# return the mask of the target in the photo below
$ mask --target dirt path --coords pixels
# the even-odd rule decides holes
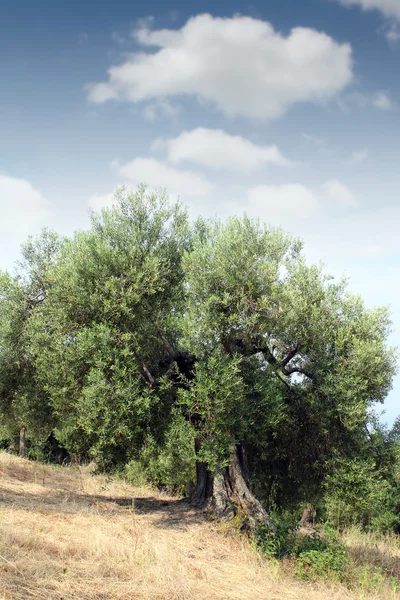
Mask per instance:
[[[0,600],[135,600],[313,600],[325,598],[340,600],[355,597],[340,587],[306,586],[280,575],[278,566],[263,561],[244,538],[224,535],[219,525],[186,504],[147,489],[133,488],[127,484],[91,476],[86,469],[70,468],[57,469],[33,463],[1,453],[0,458]]]

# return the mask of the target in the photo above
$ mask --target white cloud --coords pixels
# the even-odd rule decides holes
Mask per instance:
[[[357,201],[352,191],[345,185],[336,179],[332,180],[328,181],[321,186],[322,196],[325,201],[332,206],[355,207],[358,205]]]
[[[400,209],[396,207],[387,207],[371,210],[362,210],[356,211],[352,214],[321,222],[319,226],[315,228],[309,239],[315,249],[315,257],[319,253],[322,258],[332,260],[336,257],[340,257],[345,260],[353,258],[380,258],[399,255],[398,234],[398,225],[400,218]]]
[[[199,175],[190,171],[177,169],[155,159],[139,157],[125,164],[113,163],[114,168],[120,177],[132,184],[137,185],[143,183],[147,185],[151,188],[166,188],[168,192],[173,195],[192,196],[203,196],[208,194],[211,189],[211,185],[203,178]]]
[[[372,94],[368,94],[357,91],[355,91],[339,98],[338,101],[339,105],[345,112],[349,112],[351,106],[355,106],[362,109],[375,108],[386,111],[389,111],[395,108],[395,104],[387,93],[383,91],[378,91]]]
[[[114,202],[115,198],[114,193],[109,193],[105,194],[94,194],[89,198],[88,202],[88,206],[95,211],[99,211],[103,208],[111,207]]]
[[[270,23],[247,17],[217,18],[205,14],[192,17],[181,29],[150,30],[146,25],[135,32],[136,41],[144,47],[144,51],[137,52],[120,65],[109,67],[107,82],[88,84],[89,100],[100,104],[113,98],[134,103],[179,96],[194,96],[199,102],[210,104],[228,116],[242,116],[260,118],[277,118],[297,102],[323,102],[335,96],[352,81],[352,50],[350,44],[337,42],[328,35],[309,28],[299,27],[292,29],[287,37],[274,30]]]
[[[390,110],[393,108],[393,104],[391,99],[390,98],[386,93],[382,92],[378,92],[372,96],[372,104],[377,108],[384,110]]]
[[[299,219],[303,220],[314,216],[319,207],[319,197],[311,190],[300,184],[284,184],[275,186],[271,185],[261,185],[250,189],[248,193],[249,211],[252,215],[256,214],[264,219],[265,221],[280,225],[284,223]]]
[[[44,197],[29,181],[4,175],[0,175],[0,210],[1,214],[0,227],[0,232],[7,234],[13,233],[18,234],[26,234],[30,232],[31,228],[43,221],[49,214],[49,208],[50,204]]]
[[[180,111],[180,107],[172,104],[166,100],[159,100],[159,101],[152,103],[147,104],[144,109],[143,113],[146,120],[150,121],[154,121],[163,116],[170,117],[175,117]]]
[[[117,100],[118,96],[117,90],[107,83],[99,83],[94,85],[88,84],[85,86],[88,91],[90,100],[96,103],[103,103],[109,100]]]
[[[352,7],[357,6],[366,11],[379,11],[387,20],[379,30],[383,34],[390,45],[394,46],[400,41],[400,33],[398,21],[400,21],[400,0],[338,0],[343,6]]]
[[[381,12],[384,16],[389,17],[400,19],[400,4],[399,0],[338,0],[342,5],[350,7],[353,6],[358,6],[362,9],[366,11],[376,10]]]
[[[314,135],[303,132],[302,135],[307,145],[311,145],[318,149],[319,150],[326,150],[327,148],[327,140]]]
[[[190,131],[184,131],[178,137],[171,139],[158,139],[153,143],[152,148],[157,149],[166,148],[168,153],[168,160],[176,166],[187,161],[207,167],[212,167],[238,171],[246,174],[268,165],[288,166],[292,164],[280,151],[276,145],[266,146],[258,145],[243,137],[229,134],[222,130],[218,129],[197,128]]]
[[[400,39],[400,32],[399,23],[395,21],[387,23],[380,29],[387,41],[391,46],[396,46]]]
[[[354,194],[343,184],[335,180],[331,180],[314,189],[299,184],[274,186],[259,186],[248,190],[247,205],[242,207],[236,206],[232,208],[232,212],[240,213],[245,209],[252,217],[258,217],[274,226],[280,226],[305,240],[307,254],[313,261],[324,260],[330,265],[339,264],[341,270],[352,260],[366,259],[385,260],[389,257],[398,257],[400,253],[398,241],[398,224],[400,220],[400,207],[396,206],[365,208],[356,203]]]
[[[351,163],[356,164],[360,164],[364,162],[368,159],[368,150],[369,149],[365,148],[358,151],[354,151],[351,156],[350,161]]]
[[[355,196],[347,186],[337,180],[331,180],[324,183],[317,189],[312,189],[300,184],[266,185],[260,185],[248,190],[248,205],[250,214],[260,216],[266,221],[276,225],[290,226],[301,221],[309,221],[321,216],[323,210],[334,210],[338,208],[349,208],[357,206]]]

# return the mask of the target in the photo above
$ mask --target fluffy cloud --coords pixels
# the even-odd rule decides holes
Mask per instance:
[[[121,178],[126,181],[137,186],[143,183],[147,185],[151,188],[166,188],[169,193],[173,195],[192,196],[202,196],[207,195],[210,191],[211,187],[209,183],[199,175],[190,171],[177,169],[155,159],[139,157],[125,164],[113,163],[113,167]]]
[[[376,92],[378,93],[374,94],[371,100],[372,101],[372,105],[382,110],[390,110],[393,108],[393,104],[391,99],[390,98],[386,93],[382,92]]]
[[[114,98],[134,103],[181,96],[194,96],[198,101],[212,105],[228,116],[240,116],[260,118],[277,118],[297,102],[324,102],[341,92],[352,79],[352,50],[348,43],[340,44],[329,36],[310,28],[299,27],[292,29],[289,35],[285,36],[274,30],[270,23],[247,17],[217,18],[204,14],[192,18],[179,30],[168,29],[151,31],[148,27],[142,27],[135,32],[136,41],[145,49],[134,54],[123,64],[108,68],[108,81],[88,85],[89,99],[99,104]]]
[[[250,214],[261,217],[266,221],[276,225],[289,226],[302,221],[309,221],[320,216],[323,209],[333,210],[342,207],[356,207],[357,203],[354,195],[349,188],[337,180],[330,180],[321,185],[319,189],[314,190],[299,184],[267,185],[260,185],[250,189],[248,193],[248,206]]]
[[[203,128],[199,128],[183,132],[175,139],[158,139],[153,144],[152,149],[166,148],[168,153],[168,160],[175,165],[188,161],[207,167],[212,167],[232,170],[247,174],[269,164],[281,166],[290,166],[292,163],[282,155],[276,145],[266,146],[258,145],[243,137],[229,134],[220,129],[216,130]]]
[[[345,95],[338,99],[338,104],[345,112],[349,112],[352,105],[362,109],[375,108],[385,111],[389,111],[395,108],[395,104],[387,93],[383,91],[379,91],[372,94],[367,94],[355,91]]]
[[[145,119],[149,121],[154,121],[161,116],[165,116],[171,118],[175,117],[179,114],[180,110],[179,106],[173,105],[169,102],[165,100],[159,100],[155,102],[147,104],[143,112]]]
[[[31,228],[38,224],[49,215],[49,203],[43,196],[29,181],[4,175],[0,175],[0,209],[1,213],[0,228],[0,233],[11,234],[22,234],[29,233]]]
[[[322,196],[323,200],[331,206],[356,207],[358,204],[355,197],[353,193],[347,186],[343,184],[337,179],[332,180],[328,181],[321,186]]]
[[[346,261],[355,258],[377,259],[381,258],[399,256],[398,231],[398,224],[400,217],[400,210],[397,206],[364,210],[359,210],[347,215],[340,215],[336,218],[321,222],[307,238],[313,251],[314,257],[327,258],[331,263],[336,258]]]
[[[358,151],[354,151],[351,156],[350,161],[351,163],[356,164],[360,164],[364,162],[368,159],[368,150],[369,149],[365,148],[363,149]]]
[[[385,24],[380,30],[383,34],[388,42],[392,46],[396,46],[400,39],[400,31],[399,22],[393,21]]]
[[[338,0],[342,5],[350,7],[353,6],[358,6],[367,11],[376,10],[381,12],[384,16],[389,17],[396,18],[400,19],[400,4],[399,0]]]
[[[53,215],[50,211],[50,204],[42,194],[27,180],[0,174],[0,268],[10,269],[15,261],[20,257],[20,245],[26,241],[28,235],[39,233],[41,227],[48,225]]]
[[[365,260],[365,266],[370,272],[374,265],[379,273],[388,267],[387,259],[397,259],[400,255],[398,240],[398,224],[400,220],[400,207],[395,206],[368,208],[355,204],[354,194],[344,185],[332,180],[313,190],[300,184],[275,186],[258,186],[248,191],[247,206],[233,206],[231,212],[239,215],[244,209],[251,217],[257,217],[274,226],[281,226],[286,230],[304,239],[307,257],[313,261],[325,261],[329,268],[341,272],[353,264],[355,274],[360,270],[360,260]],[[400,312],[400,305],[397,301],[398,294],[394,296],[386,295],[385,303],[396,302]],[[390,286],[398,288],[398,280],[393,280]]]
[[[103,208],[110,207],[113,203],[115,198],[114,193],[109,193],[105,194],[94,194],[89,198],[88,203],[89,208],[95,211],[99,211]]]
[[[249,208],[252,215],[256,215],[262,217],[265,221],[280,225],[284,223],[299,219],[308,219],[314,215],[319,207],[319,197],[311,190],[300,184],[285,184],[281,185],[262,185],[249,189],[248,196]]]

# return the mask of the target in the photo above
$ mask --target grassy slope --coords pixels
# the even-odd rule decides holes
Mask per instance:
[[[136,489],[124,483],[90,475],[87,468],[54,468],[23,460],[0,452],[0,600],[18,599],[69,600],[130,600],[137,599],[160,600],[218,599],[223,600],[314,600],[318,599],[341,600],[360,597],[337,585],[301,583],[284,574],[276,564],[262,560],[245,539],[236,535],[223,535],[219,526],[183,504],[149,489]],[[367,595],[363,598],[400,598],[394,591],[388,588],[387,592]]]

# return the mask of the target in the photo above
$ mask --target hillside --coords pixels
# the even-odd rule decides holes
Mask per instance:
[[[360,597],[337,585],[329,586],[322,583],[304,584],[284,574],[277,564],[262,560],[245,539],[235,535],[224,535],[221,526],[176,500],[149,489],[134,488],[123,482],[113,481],[101,476],[91,476],[87,467],[81,469],[73,467],[57,468],[27,461],[0,452],[0,598],[4,600],[29,599],[58,600],[122,600],[139,599],[156,600],[222,599],[315,600],[328,597],[332,600],[342,600]],[[364,596],[370,598],[396,598],[396,589],[384,596],[380,594]]]

